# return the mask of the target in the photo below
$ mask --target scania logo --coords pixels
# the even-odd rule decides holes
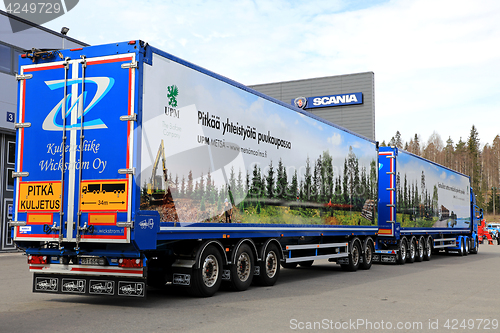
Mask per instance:
[[[107,94],[114,84],[114,79],[107,77],[87,77],[85,80],[85,85],[90,84],[97,84],[97,90],[93,98],[85,109],[81,112],[78,108],[82,97],[84,104],[87,97],[87,91],[80,94],[74,103],[70,105],[72,94],[70,93],[57,104],[49,113],[42,124],[42,128],[47,131],[63,131],[63,125],[62,116],[60,115],[65,99],[66,101],[66,113],[64,117],[71,119],[70,115],[75,111],[77,114],[77,119],[76,123],[71,124],[71,121],[67,121],[65,126],[68,130],[80,128],[82,116],[84,116]],[[101,119],[85,120],[83,124],[86,130],[91,129],[102,129],[107,127]],[[51,90],[63,88],[65,80],[44,81]],[[81,84],[82,80],[81,78],[67,80],[66,84],[69,86],[76,84]]]
[[[307,104],[307,98],[303,97],[297,97],[294,101],[294,105],[299,108],[304,109],[306,108]]]

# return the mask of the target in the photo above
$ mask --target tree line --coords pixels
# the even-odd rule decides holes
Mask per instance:
[[[380,146],[395,146],[416,155],[420,156],[456,171],[471,177],[471,185],[476,195],[478,206],[482,208],[489,213],[493,213],[493,207],[495,207],[495,213],[499,213],[500,209],[499,195],[500,189],[500,135],[496,136],[491,144],[487,143],[481,148],[478,130],[473,124],[468,137],[465,141],[461,139],[456,143],[449,137],[444,143],[438,133],[434,132],[425,143],[422,141],[420,136],[416,134],[408,141],[404,142],[399,131],[387,142],[383,141]]]
[[[206,204],[220,206],[227,198],[232,204],[239,203],[242,210],[247,205],[256,205],[260,206],[272,203],[282,203],[286,206],[286,201],[302,202],[305,206],[312,203],[345,205],[360,212],[366,200],[375,198],[377,190],[377,164],[373,159],[369,166],[360,166],[358,158],[350,147],[349,153],[343,162],[343,168],[339,168],[339,162],[334,160],[327,150],[312,161],[307,157],[304,167],[298,169],[302,171],[299,175],[296,167],[286,167],[280,158],[276,167],[272,161],[262,169],[259,165],[254,164],[252,169],[245,172],[231,168],[226,184],[217,188],[209,171],[194,180],[191,170],[185,180],[184,176],[180,181],[177,175],[174,180],[170,173],[169,178],[174,185],[176,197],[181,198],[188,198],[200,202],[200,209],[204,210]],[[343,170],[337,172],[333,170]]]

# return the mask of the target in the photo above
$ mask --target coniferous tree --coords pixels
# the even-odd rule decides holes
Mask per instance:
[[[251,193],[254,198],[259,198],[262,194],[261,185],[261,181],[260,168],[257,167],[257,164],[255,164],[254,167],[252,181]]]
[[[471,178],[471,182],[473,189],[477,191],[478,202],[480,198],[480,174],[481,170],[479,161],[480,155],[480,142],[477,131],[476,126],[472,125],[467,144],[467,148],[469,157],[469,162],[470,164],[469,169],[470,173],[469,174]]]
[[[230,196],[231,194],[234,198],[234,196],[236,188],[236,178],[234,170],[234,166],[231,166],[229,181],[229,191],[231,192]]]
[[[323,172],[323,167],[322,156],[320,155],[318,159],[316,161],[314,167],[314,171],[312,181],[312,186],[311,195],[314,201],[319,202],[323,200],[322,196],[324,191],[323,188],[322,178]]]
[[[266,178],[266,187],[267,197],[269,198],[273,198],[274,196],[274,189],[275,191],[274,184],[274,171],[272,163],[272,159],[270,162],[270,164],[268,170],[268,174]]]
[[[236,189],[237,197],[239,201],[243,200],[245,197],[245,195],[243,181],[241,169],[239,169],[239,171],[236,185]]]
[[[302,193],[301,198],[305,199],[306,200],[310,200],[311,189],[312,185],[312,177],[310,163],[309,157],[307,157],[306,162],[305,170],[304,183],[302,187],[301,188]]]
[[[200,200],[204,197],[205,193],[205,187],[203,171],[201,174],[199,186],[198,191],[198,199],[200,199]]]
[[[210,170],[210,168],[207,173],[205,197],[208,202],[208,203],[213,204],[215,203],[213,196],[213,188]]]
[[[187,186],[186,191],[186,195],[187,197],[191,197],[193,193],[193,180],[192,171],[190,170],[188,174]]]
[[[370,164],[370,195],[373,200],[374,198],[375,200],[378,189],[377,188],[378,185],[377,180],[377,164],[375,160],[372,160]]]
[[[186,196],[185,195],[185,190],[186,192],[185,185],[185,180],[184,175],[181,182],[180,195],[182,197]]]
[[[297,170],[295,170],[293,177],[292,175],[292,180],[289,187],[288,192],[289,197],[288,199],[292,201],[297,201],[299,183],[298,182]]]
[[[333,191],[333,171],[332,158],[328,151],[323,152],[322,167],[322,182],[324,191],[323,198],[324,202],[328,202],[331,198]]]

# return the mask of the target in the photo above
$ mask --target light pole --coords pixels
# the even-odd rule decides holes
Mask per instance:
[[[69,30],[69,28],[65,27],[63,27],[60,32],[63,36],[62,43],[62,49],[66,48],[65,47],[65,39],[67,34]]]

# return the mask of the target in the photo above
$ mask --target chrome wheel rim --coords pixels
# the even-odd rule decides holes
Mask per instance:
[[[203,283],[208,287],[212,287],[216,284],[218,276],[219,271],[219,267],[217,259],[214,255],[210,255],[205,258],[203,265],[202,275],[203,281]]]
[[[410,245],[409,251],[410,253],[410,258],[414,258],[415,256],[415,248],[413,240]]]
[[[372,249],[370,245],[367,245],[365,252],[365,258],[366,264],[370,264],[372,260]]]
[[[402,242],[400,247],[400,251],[401,259],[404,260],[406,259],[406,246],[405,242]]]
[[[250,276],[250,268],[251,266],[249,254],[245,252],[241,253],[237,261],[237,271],[238,279],[243,282],[245,282]]]
[[[352,256],[352,262],[354,266],[358,265],[359,259],[359,251],[357,246],[355,246],[353,247]]]
[[[276,253],[273,251],[269,251],[266,257],[265,264],[266,274],[269,278],[273,278],[275,275],[277,270],[278,262]]]

